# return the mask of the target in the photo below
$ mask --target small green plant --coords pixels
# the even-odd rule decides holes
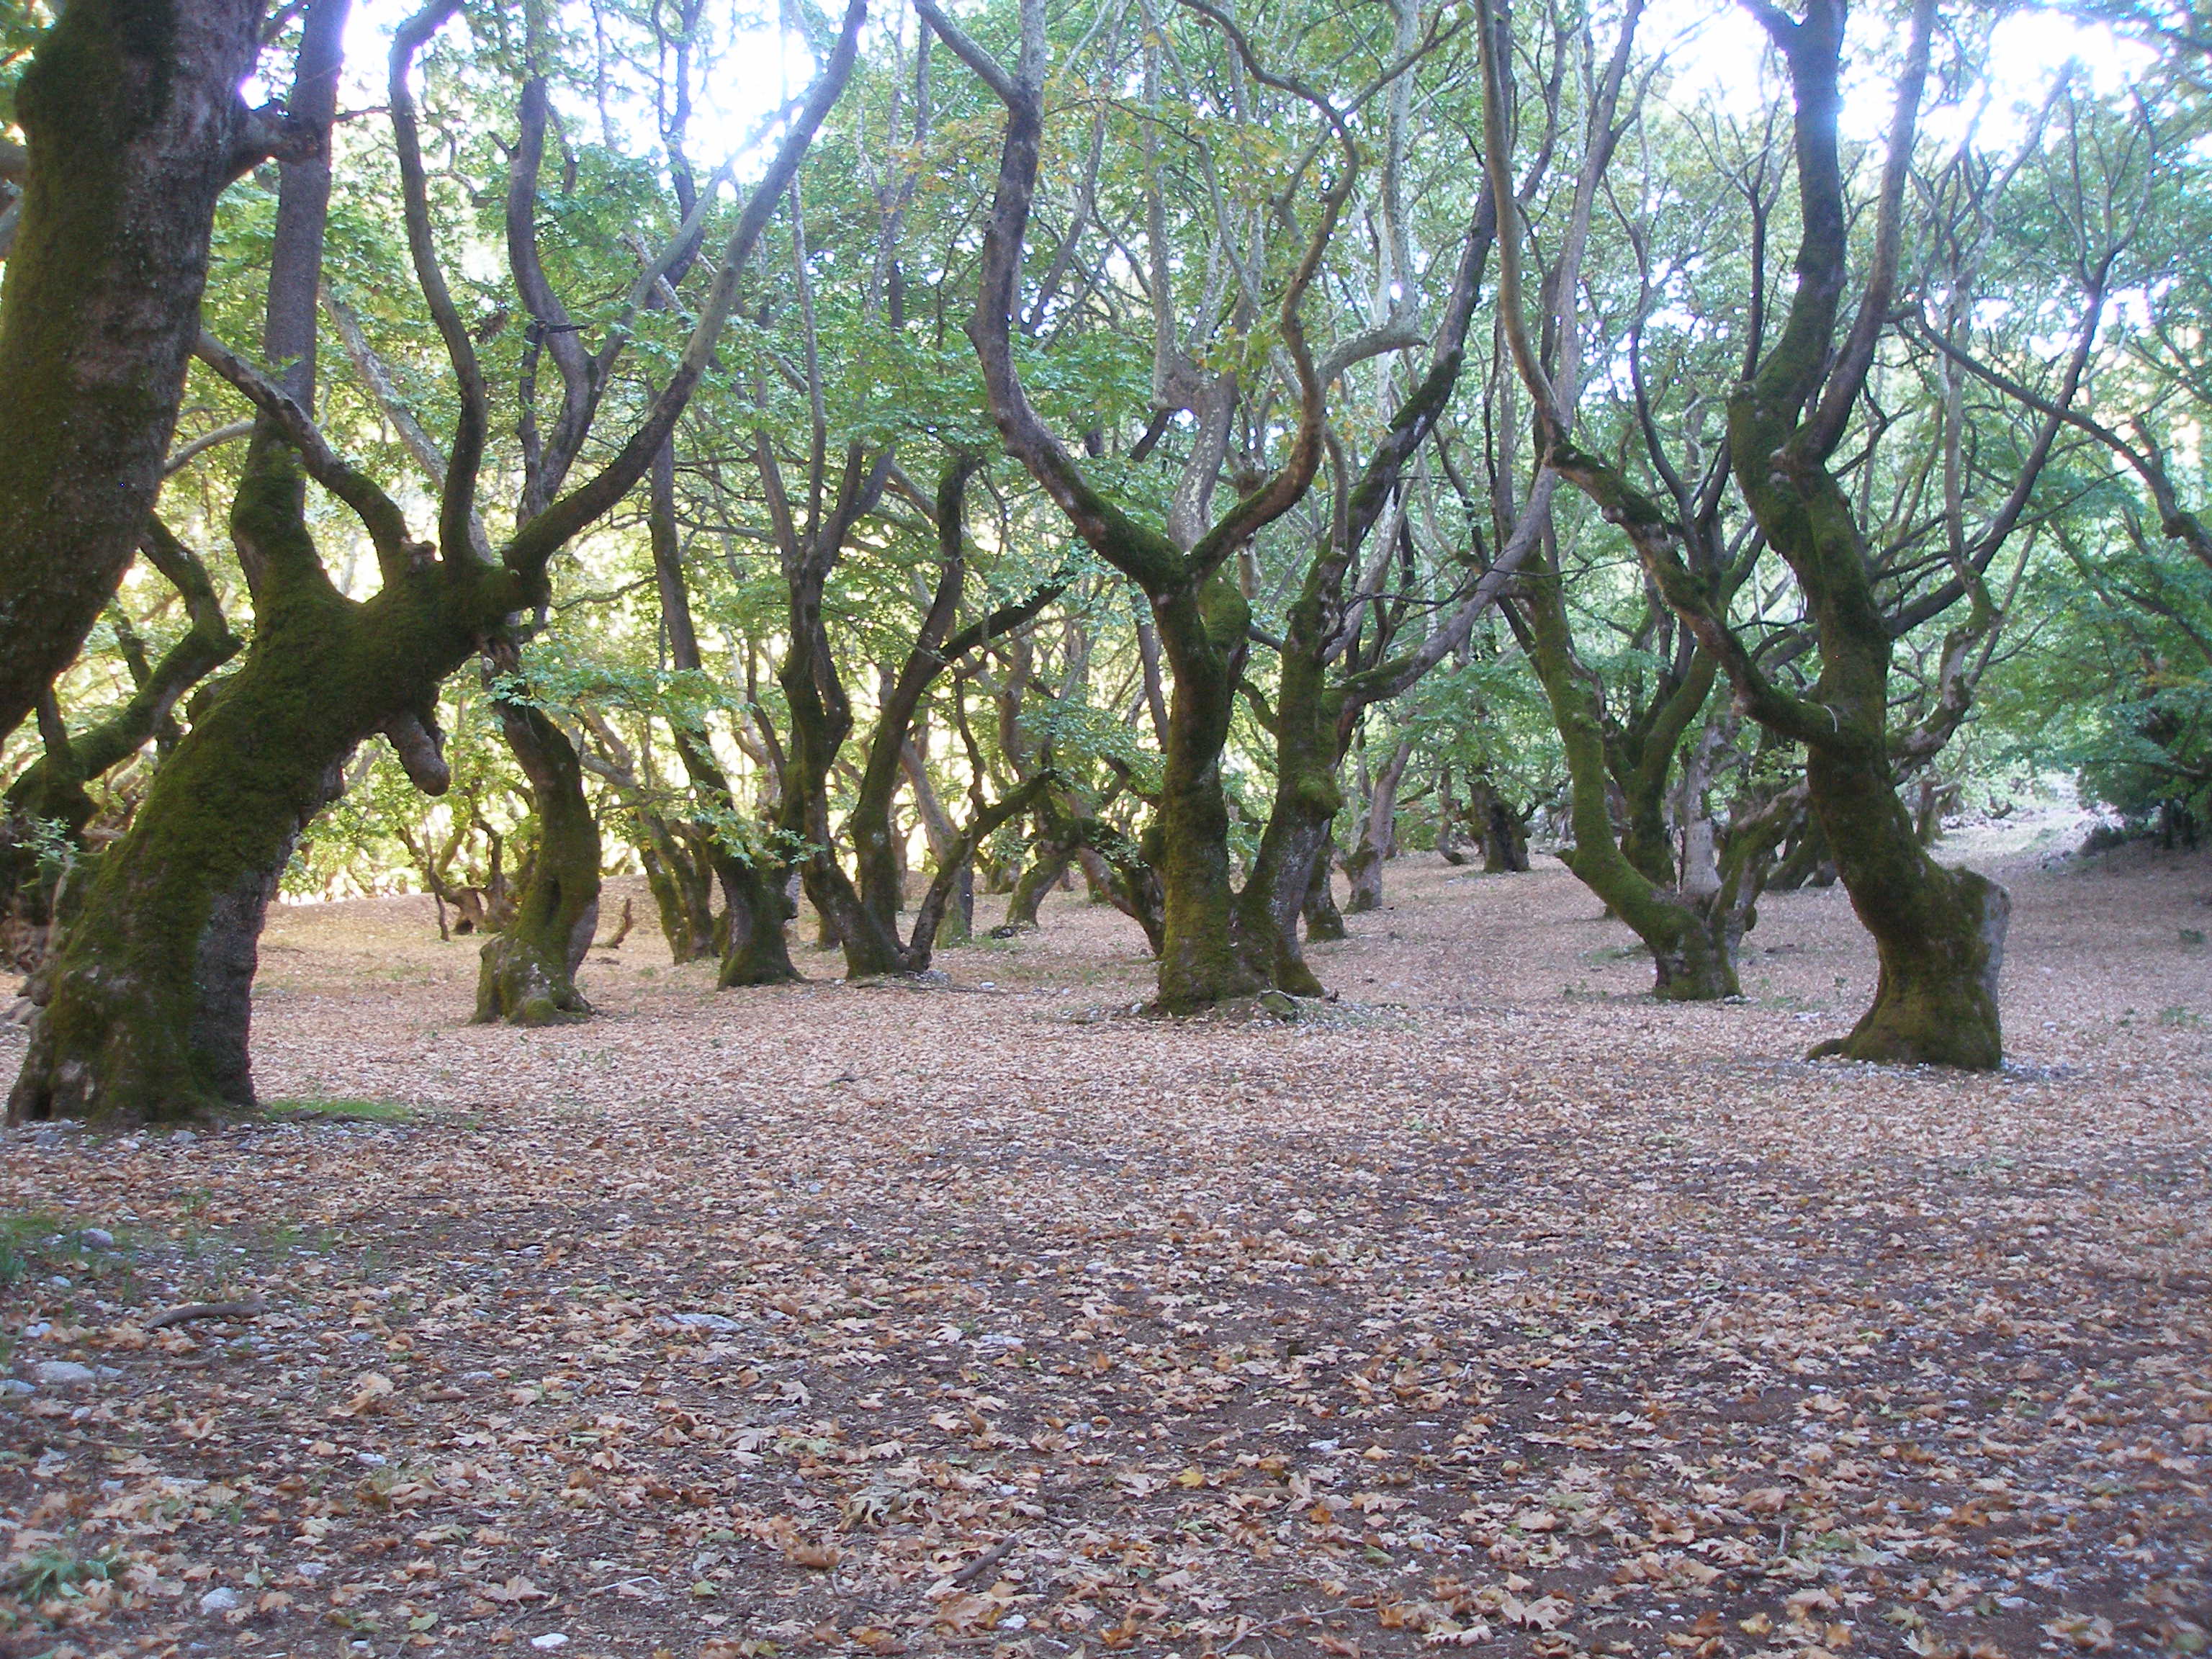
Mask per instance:
[[[0,1586],[32,1605],[58,1596],[77,1595],[79,1586],[88,1582],[108,1580],[116,1565],[113,1551],[103,1551],[89,1555],[80,1554],[64,1542],[40,1547],[15,1564]]]
[[[2203,1028],[2206,1021],[2203,1015],[2185,1006],[2174,1006],[2161,1009],[2156,1017],[2159,1025],[2172,1028],[2195,1030]]]

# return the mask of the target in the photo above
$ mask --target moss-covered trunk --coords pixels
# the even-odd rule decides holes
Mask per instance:
[[[786,927],[797,912],[787,892],[785,872],[724,854],[717,854],[714,868],[726,902],[724,951],[716,981],[721,989],[796,982],[802,977],[791,960]]]
[[[672,823],[656,813],[641,811],[632,813],[641,832],[636,844],[654,902],[661,931],[674,963],[680,963],[718,955],[717,927],[712,905],[715,874],[707,843],[710,833],[696,824]]]
[[[1154,618],[1173,678],[1161,788],[1156,808],[1158,855],[1153,861],[1161,883],[1164,926],[1158,978],[1158,1005],[1167,1012],[1186,1012],[1268,988],[1271,980],[1256,968],[1242,945],[1228,836],[1230,821],[1221,775],[1221,756],[1229,734],[1237,666],[1243,658],[1249,611],[1234,584],[1217,572],[1199,591],[1181,587],[1152,602]]]
[[[1240,939],[1252,971],[1272,986],[1295,995],[1320,995],[1324,988],[1299,948],[1298,927],[1320,866],[1323,882],[1334,821],[1343,803],[1339,782],[1338,718],[1343,699],[1329,689],[1324,653],[1330,567],[1316,559],[1287,620],[1274,719],[1276,787],[1269,817],[1239,902]]]
[[[1995,1070],[2003,1063],[1998,987],[2009,908],[2003,887],[1968,869],[1942,866],[1919,844],[1910,814],[1896,793],[1885,755],[1839,755],[1816,748],[1808,755],[1807,780],[1813,809],[1834,853],[1838,871],[1860,921],[1876,942],[1881,972],[1875,1000],[1848,1036],[1814,1050],[1856,1060]]]
[[[538,835],[511,919],[482,949],[475,1020],[539,1026],[581,1019],[592,1011],[574,981],[597,927],[601,878],[601,846],[599,828],[583,787],[582,767],[574,745],[543,710],[502,697],[495,704],[508,746],[529,782]]]
[[[0,732],[12,730],[74,656],[128,566],[157,494],[198,331],[213,213],[222,189],[250,159],[248,116],[237,92],[257,58],[259,0],[73,0],[46,33],[17,91],[16,109],[28,140],[28,175],[0,300]]]
[[[197,557],[151,517],[145,544],[153,561],[176,585],[186,605],[190,626],[155,665],[131,658],[138,682],[130,700],[95,725],[73,734],[61,732],[58,710],[42,702],[40,725],[48,738],[46,751],[10,785],[0,806],[0,915],[16,913],[44,923],[48,896],[31,878],[40,861],[37,840],[42,826],[59,825],[67,840],[76,843],[95,811],[84,787],[137,755],[149,741],[168,727],[174,709],[188,690],[242,650],[242,643],[229,632],[208,574]]]
[[[871,977],[906,971],[905,953],[896,930],[895,905],[887,921],[867,904],[838,860],[830,826],[830,779],[839,750],[853,727],[852,712],[831,654],[822,613],[826,566],[812,562],[791,575],[788,645],[777,677],[786,694],[790,728],[778,827],[787,845],[798,848],[793,860],[808,898],[823,922],[824,947],[842,946],[848,978]]]
[[[1039,925],[1037,914],[1044,896],[1063,878],[1074,857],[1073,847],[1041,842],[1033,848],[1031,860],[1024,868],[1015,884],[1002,927],[994,932],[1013,933],[1036,931]]]
[[[1893,640],[1875,592],[1868,556],[1849,501],[1823,463],[1789,451],[1799,412],[1764,380],[1732,398],[1729,422],[1737,475],[1761,529],[1799,578],[1820,642],[1821,668],[1810,700],[1824,719],[1804,733],[1809,804],[1856,914],[1876,943],[1881,969],[1875,1002],[1847,1036],[1814,1051],[1860,1060],[1996,1070],[2003,1061],[1997,982],[2010,902],[2002,887],[1975,872],[1937,865],[1918,841],[1911,813],[1899,796],[1889,755],[1888,694]]]
[[[1556,563],[1548,555],[1531,558],[1522,569],[1529,653],[1559,731],[1569,774],[1571,823],[1576,845],[1561,860],[1650,949],[1655,965],[1655,995],[1665,1000],[1713,1000],[1741,994],[1734,960],[1736,937],[1727,907],[1689,899],[1669,884],[1655,882],[1630,860],[1615,836],[1604,728],[1595,696],[1575,662],[1568,613]]]

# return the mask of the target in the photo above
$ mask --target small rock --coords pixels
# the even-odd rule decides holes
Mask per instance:
[[[311,1560],[300,1563],[295,1570],[299,1577],[311,1582],[319,1578],[329,1571],[329,1564],[319,1561]]]
[[[240,1605],[240,1596],[235,1589],[226,1587],[211,1589],[200,1598],[198,1607],[203,1613],[217,1613],[235,1609]]]
[[[88,1249],[103,1251],[113,1250],[117,1243],[114,1235],[105,1229],[92,1227],[82,1230],[78,1236],[82,1245]]]
[[[549,1652],[566,1645],[569,1638],[563,1633],[550,1632],[530,1639],[532,1648]]]
[[[1277,990],[1269,990],[1261,994],[1257,1000],[1261,1007],[1280,1020],[1295,1021],[1299,1016],[1299,1008],[1296,1000],[1286,994]]]
[[[0,1379],[0,1396],[12,1397],[27,1395],[37,1391],[34,1384],[23,1379],[13,1378]]]
[[[743,1328],[740,1322],[725,1316],[707,1312],[684,1312],[671,1316],[671,1322],[678,1326],[726,1333],[740,1331]]]
[[[33,1370],[37,1382],[48,1387],[64,1388],[88,1386],[96,1382],[95,1372],[89,1367],[74,1361],[50,1360],[39,1363]]]

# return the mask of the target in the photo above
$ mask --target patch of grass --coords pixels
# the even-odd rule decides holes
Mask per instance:
[[[52,1213],[40,1211],[0,1214],[0,1287],[21,1282],[37,1266],[48,1265],[80,1272],[96,1261],[95,1254],[85,1247],[80,1232]]]
[[[2173,1006],[2161,1009],[2157,1016],[2157,1022],[2161,1026],[2191,1030],[2202,1029],[2205,1024],[2204,1016],[2182,1006]]]
[[[42,1212],[0,1215],[0,1287],[19,1283],[28,1274],[33,1257],[58,1225],[55,1218]]]
[[[416,1115],[414,1109],[398,1102],[368,1098],[302,1098],[265,1101],[261,1109],[267,1117],[280,1121],[402,1122],[411,1121]]]

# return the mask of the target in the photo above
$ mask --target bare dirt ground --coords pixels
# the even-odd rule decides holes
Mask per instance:
[[[2014,1070],[1986,1079],[1798,1060],[1866,1002],[1874,964],[1839,890],[1772,898],[1749,943],[1743,1006],[1668,1008],[1648,1000],[1649,965],[1562,872],[1485,878],[1419,856],[1390,866],[1391,905],[1316,956],[1342,1002],[1295,1024],[1131,1018],[1148,975],[1122,918],[1056,898],[1040,935],[947,953],[950,988],[807,987],[716,994],[706,965],[672,969],[647,927],[583,976],[601,1017],[550,1032],[468,1027],[473,945],[437,942],[422,900],[286,909],[270,930],[255,1036],[260,1087],[271,1101],[350,1102],[361,1117],[114,1139],[49,1127],[0,1139],[0,1653],[734,1656],[866,1653],[1379,1655],[1478,1645],[1500,1655],[2022,1659],[2038,1652],[2202,1653],[2212,1626],[2212,860],[2126,849],[2082,868],[2003,863],[2017,898],[2004,1000]],[[263,1309],[158,1325],[174,1304],[257,1300]]]

